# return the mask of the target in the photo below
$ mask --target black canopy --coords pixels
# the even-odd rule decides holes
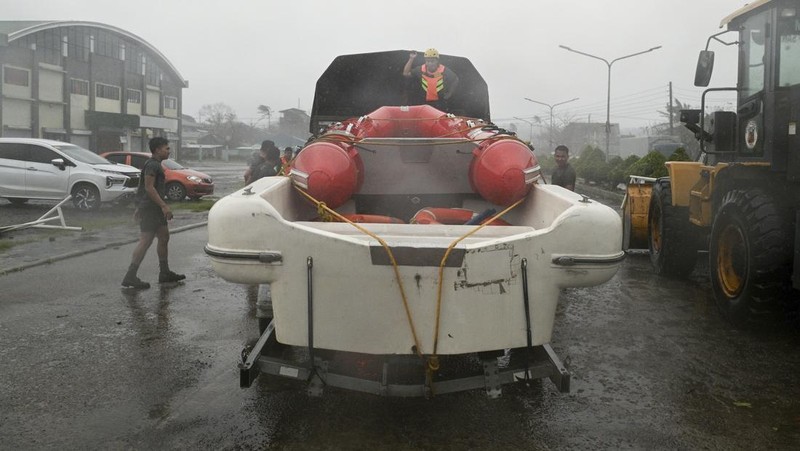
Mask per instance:
[[[317,133],[323,124],[364,115],[382,106],[393,106],[422,104],[422,91],[418,85],[419,81],[405,78],[402,74],[403,68],[408,59],[409,51],[402,50],[337,56],[317,82],[310,124],[310,133]],[[439,60],[442,64],[456,73],[460,81],[458,88],[449,101],[449,112],[458,115],[483,119],[490,122],[488,91],[486,83],[470,61],[463,57],[441,55]],[[412,67],[420,66],[425,62],[421,51]]]

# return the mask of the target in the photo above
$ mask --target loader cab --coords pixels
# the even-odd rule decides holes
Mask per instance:
[[[773,171],[794,174],[800,179],[800,157],[788,150],[800,148],[796,133],[796,125],[800,119],[800,0],[758,0],[744,7],[724,19],[721,25],[727,27],[727,33],[737,33],[736,42],[724,42],[715,35],[708,39],[738,47],[738,82],[736,88],[712,88],[707,91],[736,90],[737,108],[735,112],[718,111],[711,114],[709,125],[704,127],[710,135],[703,147],[707,152],[709,164],[726,161],[769,162]],[[706,47],[698,60],[695,81],[696,86],[707,86],[713,69],[713,52]],[[692,117],[703,122],[700,114],[687,114],[690,121]]]

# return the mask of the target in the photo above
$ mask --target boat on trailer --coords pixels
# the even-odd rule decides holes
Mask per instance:
[[[603,284],[615,274],[622,260],[620,216],[611,208],[561,187],[544,183],[533,150],[511,133],[488,121],[488,104],[478,108],[486,117],[444,112],[427,105],[396,106],[400,98],[372,99],[386,104],[360,114],[339,118],[323,112],[339,96],[319,87],[332,83],[330,77],[349,84],[341,69],[330,74],[330,67],[318,84],[312,128],[322,116],[327,121],[299,153],[288,176],[265,177],[218,201],[209,213],[207,253],[216,272],[228,282],[268,285],[270,295],[258,301],[262,334],[255,347],[242,354],[241,384],[248,387],[259,372],[309,381],[310,393],[319,394],[326,385],[392,396],[422,396],[483,387],[492,397],[500,394],[500,385],[522,379],[550,377],[563,392],[569,390],[569,374],[550,346],[560,289]],[[330,351],[360,356],[382,363],[366,378],[333,369]],[[479,361],[477,374],[450,375],[442,363],[458,356],[474,356]],[[457,67],[462,80],[474,80],[468,89],[481,91],[467,59],[442,56],[443,63]],[[417,376],[393,379],[392,367],[409,359],[421,363]],[[331,68],[356,61],[387,59],[401,52],[339,56]],[[268,353],[270,348],[287,346],[305,350],[299,361]],[[515,350],[522,359],[506,359],[509,349]],[[346,85],[336,92],[349,92]]]

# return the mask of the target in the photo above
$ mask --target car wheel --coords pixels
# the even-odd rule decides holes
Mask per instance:
[[[84,183],[76,186],[72,191],[72,198],[73,204],[78,210],[85,211],[93,211],[98,209],[101,203],[99,191],[95,186]]]
[[[186,189],[180,183],[174,182],[166,185],[166,195],[169,200],[174,201],[179,201],[183,200],[186,196]]]
[[[11,204],[16,205],[22,205],[28,202],[28,199],[24,198],[9,198],[7,199]]]

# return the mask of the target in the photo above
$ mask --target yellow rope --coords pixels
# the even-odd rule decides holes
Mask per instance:
[[[326,206],[324,202],[319,201],[303,190],[296,186],[294,186],[296,190],[317,206],[318,211],[323,211],[330,217],[334,217],[353,226],[362,232],[378,241],[384,248],[392,264],[393,269],[398,285],[409,325],[415,345],[416,352],[421,359],[423,356],[422,349],[416,332],[402,281],[396,260],[388,244],[381,238],[370,231],[349,220],[335,211]]]
[[[442,298],[442,292],[444,273],[444,268],[447,260],[450,254],[457,244],[490,224],[497,219],[501,217],[524,201],[526,198],[522,198],[504,210],[494,216],[490,219],[457,239],[450,244],[440,262],[438,277],[439,275],[435,322],[435,327],[433,348],[433,352],[428,359],[428,377],[432,378],[432,372],[436,371],[439,367],[438,353],[438,343],[440,324],[440,317]]]

